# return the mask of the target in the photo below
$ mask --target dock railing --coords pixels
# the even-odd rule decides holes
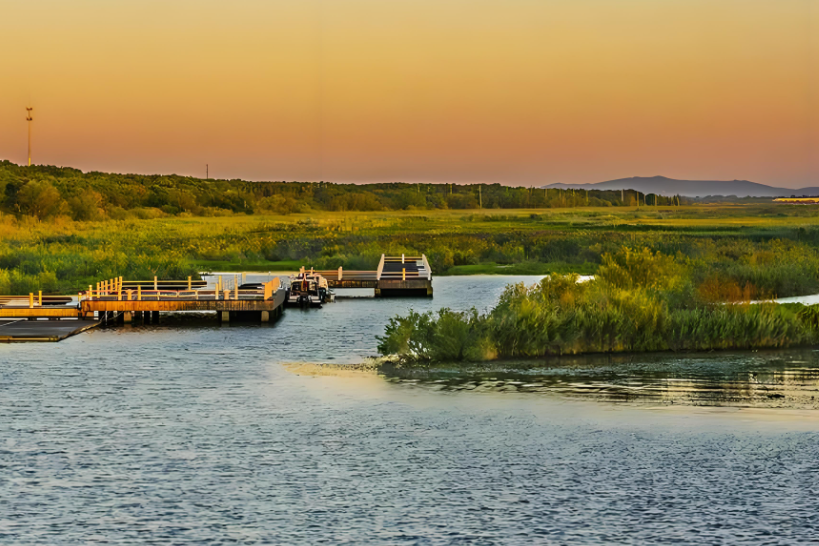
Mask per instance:
[[[97,283],[97,289],[89,284],[88,290],[79,294],[80,301],[157,301],[190,300],[194,301],[207,300],[270,300],[274,298],[276,293],[281,287],[280,279],[277,277],[266,283],[262,283],[262,288],[244,289],[239,289],[236,281],[231,288],[225,288],[223,284],[217,283],[216,287],[208,289],[193,289],[194,282],[204,287],[203,281],[169,281],[132,281],[114,280]],[[167,286],[181,286],[187,283],[188,289],[178,289],[160,288],[161,283]],[[156,289],[142,289],[146,285],[155,285]],[[130,285],[135,288],[123,288]]]
[[[424,268],[427,274],[427,280],[431,280],[432,276],[432,272],[431,267],[426,256],[422,253],[422,259],[424,266]]]
[[[376,280],[380,280],[382,275],[383,270],[385,261],[385,254],[382,254],[376,273]]]

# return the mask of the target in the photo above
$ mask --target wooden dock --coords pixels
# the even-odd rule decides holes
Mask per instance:
[[[277,277],[265,283],[240,284],[239,275],[234,275],[232,284],[219,276],[214,286],[209,287],[205,281],[189,279],[184,280],[161,281],[156,278],[146,281],[131,281],[118,278],[101,281],[74,296],[44,296],[41,292],[24,296],[0,296],[0,330],[0,341],[29,340],[55,341],[102,323],[130,323],[139,322],[156,323],[162,313],[193,312],[214,312],[223,323],[238,320],[254,320],[264,323],[274,321],[282,315],[288,292]],[[346,271],[342,269],[316,272],[327,280],[329,288],[373,288],[377,297],[405,296],[432,296],[432,271],[425,255],[389,257],[382,255],[376,271]]]
[[[128,281],[118,278],[100,282],[77,295],[76,302],[69,305],[48,305],[41,294],[7,298],[6,303],[0,306],[0,318],[15,319],[97,319],[105,323],[114,321],[128,323],[138,320],[157,322],[161,313],[195,311],[202,312],[213,311],[224,322],[239,319],[257,319],[262,322],[271,322],[282,315],[286,293],[278,278],[251,289],[240,289],[236,280],[230,288],[219,279],[214,289],[196,288],[205,285],[200,281],[167,281],[163,286],[162,281]]]
[[[196,311],[200,312],[215,311],[222,322],[228,322],[235,319],[256,317],[262,322],[269,322],[281,316],[285,299],[285,292],[277,277],[255,289],[240,289],[237,281],[228,289],[220,280],[214,289],[195,289],[190,278],[185,290],[161,288],[155,283],[156,289],[141,289],[146,283],[113,279],[111,287],[103,282],[96,290],[89,286],[89,291],[81,295],[79,308],[81,316],[86,317],[96,315],[106,321],[118,316],[125,323],[140,319],[151,321],[158,320],[160,313]],[[171,281],[177,284],[173,288],[178,288],[179,281]],[[136,288],[125,288],[125,286],[136,286]]]
[[[432,280],[432,270],[425,255],[417,256],[390,256],[382,255],[376,271],[358,271],[344,270],[340,267],[336,270],[315,271],[327,279],[330,288],[374,288],[376,297],[399,297],[416,296],[427,297],[433,295]]]

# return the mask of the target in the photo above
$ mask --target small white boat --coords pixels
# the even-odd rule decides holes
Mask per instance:
[[[287,293],[287,303],[290,306],[313,307],[321,307],[330,297],[328,282],[324,277],[316,273],[312,269],[308,272],[303,267],[298,274],[290,277],[290,286]]]

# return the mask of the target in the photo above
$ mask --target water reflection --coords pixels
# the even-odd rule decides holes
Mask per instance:
[[[382,370],[387,380],[405,386],[441,391],[455,391],[558,394],[564,396],[643,404],[678,404],[702,406],[775,407],[798,409],[819,409],[819,352],[812,350],[792,350],[749,353],[720,353],[677,355],[597,356],[563,358],[540,361],[521,361],[470,368],[456,366],[415,369],[388,366]]]

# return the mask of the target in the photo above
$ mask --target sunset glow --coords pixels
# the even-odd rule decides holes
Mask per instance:
[[[184,1],[8,0],[0,8],[0,159],[26,162],[26,105],[34,106],[34,162],[120,172],[204,174],[207,162],[212,177],[275,180],[490,182],[536,185],[558,182],[592,182],[628,176],[663,175],[676,178],[739,179],[790,187],[819,185],[819,0],[621,0],[505,0]]]

